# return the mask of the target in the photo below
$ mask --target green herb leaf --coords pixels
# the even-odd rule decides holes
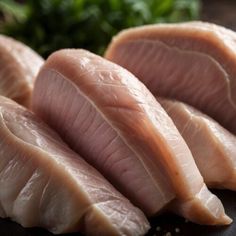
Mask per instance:
[[[0,12],[2,12],[3,18],[0,22],[0,32],[13,37],[24,42],[46,57],[52,52],[61,48],[85,48],[101,55],[114,34],[125,28],[146,24],[162,22],[176,22],[197,19],[200,7],[199,0],[65,0],[42,0],[38,1],[32,0],[26,0],[24,4],[20,4],[12,0],[1,0],[0,5]]]

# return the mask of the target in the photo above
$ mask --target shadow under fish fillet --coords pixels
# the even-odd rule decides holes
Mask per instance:
[[[96,168],[116,186],[119,190],[148,215],[157,213],[156,211],[175,202],[174,206],[171,210],[176,212],[193,221],[203,224],[228,224],[232,221],[225,215],[223,207],[219,199],[208,190],[196,166],[190,151],[172,121],[164,110],[144,85],[129,72],[121,67],[85,50],[61,50],[51,55],[41,70],[37,78],[34,89],[32,106],[34,111],[57,131],[77,152],[82,154],[85,159]]]
[[[179,100],[189,104],[197,108],[212,117],[236,135],[236,37],[236,33],[222,27],[212,24],[200,22],[189,22],[191,23],[163,24],[151,25],[128,29],[123,31],[114,37],[106,52],[105,57],[129,70],[143,82],[155,95]]]
[[[31,99],[31,95],[35,78],[38,72],[44,61],[38,54],[28,47],[20,42],[6,36],[0,35],[0,95],[2,95],[10,98],[27,107],[31,106],[30,105]]]
[[[185,140],[192,153],[196,163],[208,187],[236,190],[236,137],[212,119],[189,105],[177,101],[161,98],[157,98],[170,117],[171,117],[179,131]]]
[[[43,227],[54,233],[62,233],[82,231],[87,235],[131,235],[144,235],[149,228],[149,224],[143,213],[119,193],[114,188],[107,180],[92,167],[83,160],[79,155],[75,153],[64,144],[57,134],[33,114],[9,99],[0,96],[0,199],[0,217],[9,217],[15,221],[26,227],[32,227],[36,226]]]

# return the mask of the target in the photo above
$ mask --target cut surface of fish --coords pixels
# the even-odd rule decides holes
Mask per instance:
[[[204,224],[228,224],[231,220],[224,214],[224,209],[219,199],[208,190],[188,148],[182,137],[170,118],[155,98],[143,84],[129,72],[121,67],[85,50],[61,50],[51,55],[40,72],[37,78],[33,95],[33,110],[45,121],[56,130],[71,147],[79,153],[92,165],[96,168],[120,191],[149,216],[155,214],[166,207],[174,201],[179,202],[171,209],[193,221]]]
[[[149,228],[149,224],[145,216],[139,209],[135,207],[122,195],[99,173],[66,145],[54,131],[32,113],[11,100],[0,96],[0,213],[0,217],[8,217],[26,227],[43,227],[56,234],[81,231],[88,235],[131,235],[144,235]]]
[[[197,108],[212,117],[236,135],[236,36],[235,32],[213,24],[200,22],[191,22],[189,23],[167,24],[159,24],[128,29],[123,31],[114,37],[106,52],[105,57],[129,70],[147,86],[155,95],[182,101]]]
[[[236,137],[217,123],[216,121],[194,108],[188,105],[178,101],[161,98],[157,98],[158,100],[174,122],[176,126],[185,140],[192,153],[196,163],[208,187],[225,189],[236,190]]]
[[[39,55],[27,46],[22,43],[11,38],[6,36],[0,35],[0,95],[8,97],[25,106],[30,107],[31,100],[31,96],[34,82],[37,74],[44,61]]]

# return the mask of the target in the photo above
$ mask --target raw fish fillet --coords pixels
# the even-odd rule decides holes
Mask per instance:
[[[56,234],[79,231],[83,231],[87,235],[131,235],[144,235],[149,228],[149,224],[143,213],[119,193],[114,188],[108,181],[92,167],[83,160],[79,155],[74,152],[60,139],[58,135],[32,113],[11,100],[0,96],[0,212],[0,217],[8,217],[26,227],[32,227],[36,226],[43,227]]]
[[[30,107],[32,90],[35,78],[38,72],[44,61],[38,54],[28,47],[22,43],[6,36],[0,35],[0,95],[2,95],[10,98],[27,107]]]
[[[236,33],[232,31],[216,25],[202,22],[191,22],[189,23],[167,24],[161,24],[138,27],[125,30],[114,37],[105,54],[106,58],[122,66],[130,71],[146,85],[155,95],[182,101],[195,107],[212,117],[236,135],[236,37]]]
[[[225,215],[223,207],[219,199],[208,190],[188,148],[182,137],[170,118],[154,97],[142,83],[129,72],[121,67],[85,50],[61,50],[51,55],[37,77],[33,94],[33,110],[60,134],[74,150],[81,154],[87,161],[101,172],[120,191],[149,216],[168,206],[168,202],[172,204],[174,198],[175,205],[172,210],[195,222],[203,224],[227,224],[232,221]]]
[[[236,190],[236,137],[227,130],[222,127],[215,121],[206,115],[194,108],[181,102],[160,98],[158,100],[171,118],[188,145],[192,153],[196,163],[208,187]]]

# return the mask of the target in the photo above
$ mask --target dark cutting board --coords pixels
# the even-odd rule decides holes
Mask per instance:
[[[148,236],[154,235],[161,236],[167,235],[168,236],[214,236],[236,236],[236,197],[236,192],[226,191],[213,191],[222,201],[225,207],[227,214],[235,220],[235,221],[232,225],[225,227],[213,227],[201,226],[188,222],[181,218],[176,216],[161,216],[151,220],[152,228],[148,234]],[[7,220],[0,219],[0,236],[52,236],[54,235],[44,230],[35,228],[31,229],[25,229],[17,224]],[[66,236],[80,236],[77,232],[76,234],[66,234]]]

